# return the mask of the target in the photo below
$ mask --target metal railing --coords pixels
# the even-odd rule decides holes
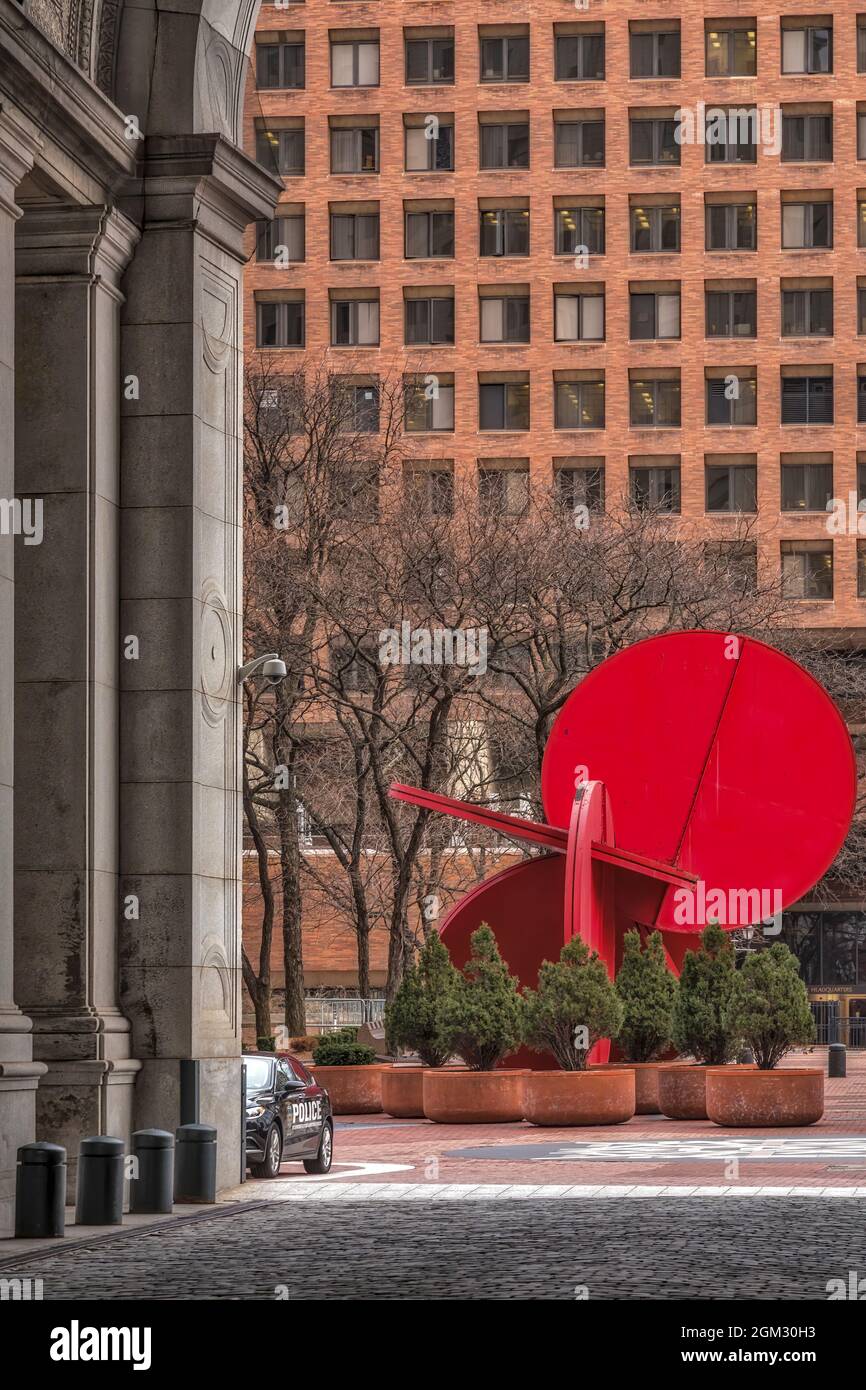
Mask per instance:
[[[866,1017],[853,1016],[848,1018],[838,1017],[826,1012],[817,1010],[813,1007],[816,1025],[816,1041],[818,1045],[825,1046],[834,1043],[841,1043],[852,1049],[866,1048]]]
[[[378,998],[307,998],[305,1004],[306,1031],[310,1034],[331,1032],[347,1026],[357,1027],[364,1023],[381,1023],[384,1016],[385,1000]]]

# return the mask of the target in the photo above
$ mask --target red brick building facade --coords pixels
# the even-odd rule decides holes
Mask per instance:
[[[254,83],[247,93],[245,140],[283,174],[282,221],[248,248],[246,343],[294,369],[306,354],[350,362],[362,392],[388,372],[418,380],[405,449],[425,466],[477,477],[483,504],[518,508],[528,486],[558,480],[569,496],[594,508],[647,498],[705,526],[708,540],[731,537],[742,512],[754,519],[758,565],[783,568],[793,619],[821,628],[860,629],[866,608],[866,518],[860,540],[848,500],[866,495],[866,18],[847,0],[821,15],[806,0],[623,4],[620,0],[461,0],[305,0],[261,8]],[[846,516],[828,527],[829,499],[842,500]]]

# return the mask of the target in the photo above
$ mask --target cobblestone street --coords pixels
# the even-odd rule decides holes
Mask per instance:
[[[44,1300],[165,1299],[417,1300],[470,1299],[573,1300],[578,1297],[609,1300],[715,1299],[826,1300],[828,1280],[865,1268],[862,1203],[853,1198],[720,1201],[710,1199],[638,1198],[599,1202],[545,1198],[534,1200],[465,1201],[271,1202],[92,1243],[59,1249],[21,1262],[18,1274],[44,1280]]]

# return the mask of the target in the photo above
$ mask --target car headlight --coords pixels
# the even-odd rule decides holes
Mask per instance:
[[[256,1118],[266,1113],[266,1107],[261,1105],[256,1105],[252,1106],[248,1106],[246,1110],[247,1118]]]

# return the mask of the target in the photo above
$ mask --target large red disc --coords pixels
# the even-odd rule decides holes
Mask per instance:
[[[712,916],[731,927],[756,921],[801,899],[831,865],[848,831],[856,793],[856,765],[850,738],[837,708],[822,687],[795,662],[755,639],[697,630],[648,639],[618,653],[589,674],[569,697],[554,725],[543,759],[542,796],[548,821],[563,828],[569,824],[576,768],[585,768],[585,777],[603,782],[613,809],[618,845],[693,872],[703,881],[703,892],[668,888],[654,921],[665,930],[695,932]],[[718,906],[722,894],[729,905],[728,920]]]

